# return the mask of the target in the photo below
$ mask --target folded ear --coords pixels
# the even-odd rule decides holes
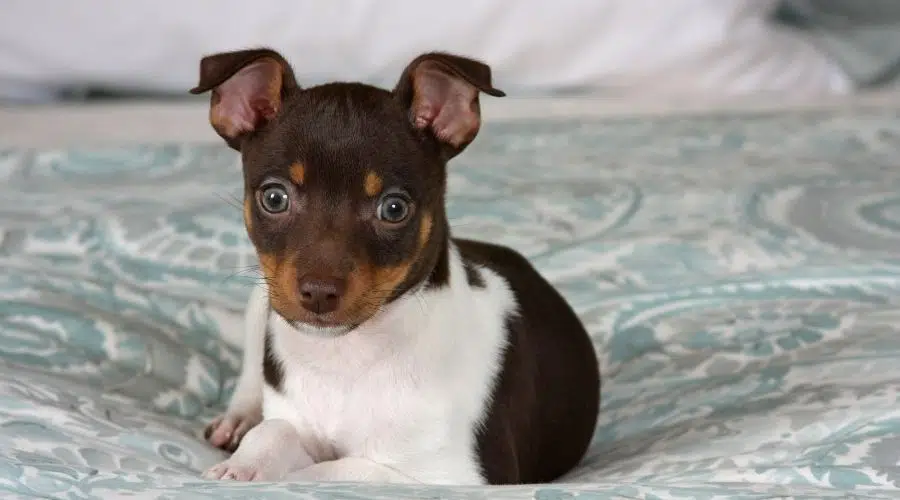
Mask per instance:
[[[414,126],[421,130],[428,130],[441,145],[447,160],[464,150],[477,134],[481,124],[479,92],[502,98],[506,94],[491,85],[491,68],[482,62],[446,53],[427,53],[416,58],[407,66],[394,90],[394,94],[410,111],[410,118]]]
[[[280,110],[286,94],[297,87],[291,67],[280,54],[270,49],[264,48],[221,53],[207,56],[200,61],[199,85],[190,90],[190,94],[200,94],[212,90],[209,118],[214,130],[233,148],[239,151],[242,139],[275,117]]]

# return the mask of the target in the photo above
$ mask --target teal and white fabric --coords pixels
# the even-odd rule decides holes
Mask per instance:
[[[583,466],[559,484],[501,488],[410,487],[343,484],[246,484],[201,481],[198,473],[222,457],[198,437],[204,425],[226,402],[239,364],[240,312],[255,280],[253,255],[241,225],[239,164],[235,154],[221,145],[152,144],[141,147],[52,151],[0,150],[0,497],[111,498],[126,494],[141,498],[465,499],[672,498],[890,498],[900,494],[900,109],[577,121],[521,121],[486,126],[479,140],[451,166],[449,210],[457,235],[490,239],[518,248],[563,291],[591,330],[606,378],[596,437]]]

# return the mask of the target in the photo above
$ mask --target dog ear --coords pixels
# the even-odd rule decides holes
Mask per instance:
[[[497,97],[504,97],[505,93],[493,87],[491,80],[491,68],[482,62],[455,55],[435,52],[423,54],[412,61],[403,72],[394,90],[395,97],[409,109],[411,123],[419,130],[428,130],[441,145],[445,158],[449,159],[463,151],[476,136],[481,126],[479,91]]]
[[[200,60],[198,85],[190,90],[190,94],[201,94],[211,90],[209,121],[216,131],[233,149],[240,150],[242,139],[274,118],[280,110],[285,96],[297,86],[291,67],[281,55],[274,50],[262,48],[214,54],[204,57]]]

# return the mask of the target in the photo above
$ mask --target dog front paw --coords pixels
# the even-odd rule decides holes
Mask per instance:
[[[226,480],[246,482],[257,481],[273,481],[279,479],[279,477],[270,477],[271,475],[266,473],[266,471],[257,465],[248,463],[243,463],[230,459],[213,466],[203,473],[204,479],[215,480]]]
[[[206,427],[204,435],[205,439],[212,445],[216,447],[232,453],[236,450],[241,441],[248,431],[260,423],[262,419],[260,412],[250,411],[248,412],[229,412],[216,418]]]

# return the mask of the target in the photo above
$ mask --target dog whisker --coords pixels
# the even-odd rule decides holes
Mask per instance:
[[[227,204],[243,212],[243,201],[232,194],[230,194],[226,197],[219,193],[214,193],[218,198]]]

